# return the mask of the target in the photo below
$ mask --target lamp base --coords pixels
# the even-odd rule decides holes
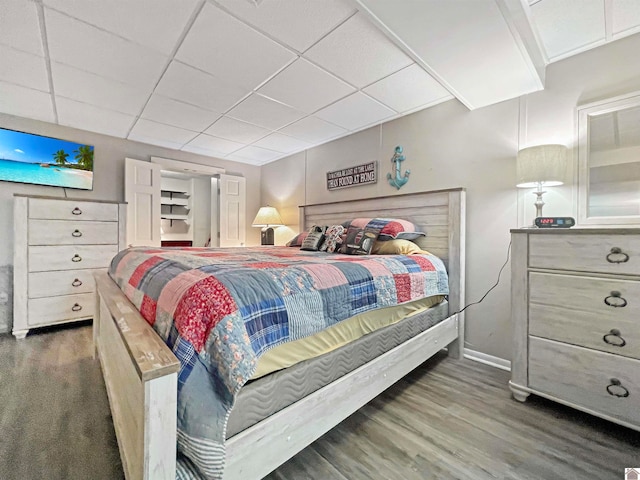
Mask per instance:
[[[274,229],[271,227],[266,227],[261,230],[261,245],[274,245]]]
[[[534,204],[536,208],[536,218],[538,217],[542,217],[542,208],[545,204],[542,197],[544,193],[546,193],[547,192],[542,190],[542,185],[538,183],[538,187],[537,191],[533,192],[534,195],[536,195],[536,200]]]

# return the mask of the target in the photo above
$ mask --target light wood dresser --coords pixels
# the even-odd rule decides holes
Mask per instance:
[[[510,387],[516,400],[525,401],[530,392],[640,431],[640,228],[573,228],[569,229],[512,229],[512,322],[514,345]]]
[[[14,314],[13,333],[16,338],[24,338],[31,328],[94,318],[95,282],[93,276],[95,272],[106,269],[114,255],[125,246],[126,205],[113,202],[66,199],[51,197],[14,195]]]

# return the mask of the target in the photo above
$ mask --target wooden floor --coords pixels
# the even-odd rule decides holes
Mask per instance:
[[[533,397],[524,405],[512,400],[507,387],[509,373],[469,361],[455,362],[441,354],[423,365],[270,475],[268,480],[328,480],[429,479],[618,480],[624,478],[624,467],[640,467],[640,434],[545,400]],[[40,480],[119,480],[123,475],[99,364],[91,356],[91,329],[87,325],[32,334],[20,342],[7,335],[0,336],[0,480]]]

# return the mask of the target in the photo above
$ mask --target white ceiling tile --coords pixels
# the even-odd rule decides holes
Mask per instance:
[[[177,53],[176,58],[184,62],[238,85],[253,89],[294,59],[294,53],[216,7],[207,3],[196,20]]]
[[[49,84],[45,61],[43,57],[35,55],[4,46],[0,45],[0,80],[47,92],[49,91]]]
[[[302,150],[311,146],[309,143],[283,134],[275,132],[263,138],[253,144],[255,146],[283,153],[290,153]]]
[[[615,36],[628,30],[637,30],[640,25],[640,2],[637,0],[614,0],[611,2],[612,14],[612,32]]]
[[[0,81],[0,109],[2,113],[41,120],[54,123],[54,119],[53,108],[50,94]]]
[[[227,158],[238,158],[248,160],[261,164],[274,160],[283,156],[282,153],[254,146],[247,146],[226,157]]]
[[[47,28],[48,43],[51,59],[102,76],[123,82],[144,89],[151,89],[157,82],[168,60],[166,56],[76,20],[49,9],[45,9],[45,16]]]
[[[211,111],[202,109],[195,106],[165,97],[161,95],[153,94],[141,115],[143,118],[193,131],[199,132],[207,128],[218,118],[219,114]]]
[[[342,100],[319,111],[315,115],[323,119],[343,127],[349,130],[356,130],[375,123],[380,122],[396,114],[397,113],[390,109],[361,93],[358,92]]]
[[[163,124],[140,118],[133,127],[128,138],[133,139],[153,139],[181,146],[187,143],[195,137],[198,133],[187,130]],[[144,142],[145,140],[139,140]]]
[[[128,115],[61,97],[56,97],[56,105],[59,119],[58,124],[122,138],[125,138],[129,129],[135,120],[134,116]]]
[[[203,133],[245,144],[249,144],[269,134],[270,130],[248,123],[228,117],[223,117],[218,120],[209,128]]]
[[[362,88],[412,63],[411,59],[397,47],[381,32],[364,18],[363,14],[359,13],[349,19],[307,51],[304,56],[357,87]]]
[[[147,91],[124,84],[108,78],[102,77],[56,62],[51,62],[53,82],[55,94],[85,103],[131,115],[139,115],[148,97]]]
[[[44,4],[69,15],[165,54],[171,53],[196,7],[198,0],[147,0],[125,1],[80,1],[58,0],[44,0]]]
[[[342,81],[320,68],[303,59],[298,59],[259,89],[259,93],[284,103],[304,112],[311,113],[355,91],[353,87]]]
[[[44,56],[43,48],[37,10],[35,2],[20,0],[2,0],[0,3],[0,44],[11,46],[20,50],[39,55]]]
[[[432,105],[453,98],[453,96],[432,77],[416,63],[383,79],[364,89],[364,92],[397,111],[404,112],[423,106]]]
[[[323,142],[336,137],[347,134],[348,130],[315,117],[311,116],[302,119],[279,130],[281,132],[294,137],[313,143]]]
[[[212,157],[222,158],[225,156],[220,154],[220,152],[204,148],[193,146],[187,144],[180,148],[180,150],[201,155]]]
[[[188,143],[187,146],[205,149],[217,152],[220,154],[225,155],[236,151],[245,146],[244,144],[238,143],[204,134],[200,134]]]
[[[227,115],[231,117],[258,125],[271,130],[276,130],[303,117],[304,113],[300,112],[282,104],[253,93],[252,95],[228,112]]]
[[[222,113],[226,111],[250,92],[250,90],[227,83],[211,75],[179,62],[173,61],[170,65],[157,86],[155,92],[160,94],[216,112]]]
[[[604,41],[605,35],[604,0],[565,0],[561,1],[543,0],[531,6],[532,15],[550,61],[576,50],[580,50],[595,42]]]
[[[248,1],[228,0],[217,0],[221,5],[243,20],[298,51],[303,52],[356,11],[349,3],[341,0],[290,0],[268,1],[262,3],[257,7]]]

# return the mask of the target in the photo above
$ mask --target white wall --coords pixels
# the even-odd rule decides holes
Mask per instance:
[[[473,111],[466,110],[456,99],[264,166],[262,170],[262,203],[272,203],[286,213],[287,231],[277,233],[276,242],[283,245],[298,228],[297,216],[292,213],[300,205],[464,186],[467,190],[467,302],[477,301],[495,282],[500,268],[506,259],[511,229],[532,223],[535,212],[531,190],[520,190],[515,187],[515,159],[519,148],[544,143],[562,143],[572,148],[576,145],[576,106],[640,89],[640,66],[636,52],[640,50],[640,35],[635,35],[548,66],[546,87],[544,91]],[[467,311],[466,348],[505,359],[511,359],[510,301],[510,270],[508,265],[498,286],[480,305],[471,306]],[[379,179],[376,184],[329,191],[325,187],[325,174],[340,167],[357,165],[372,160],[379,160]],[[549,190],[545,197],[544,214],[577,216],[577,187],[574,183]],[[403,145],[406,158],[401,167],[412,170],[410,180],[399,192],[387,183],[386,174],[391,168],[390,160],[396,145]],[[573,177],[577,177],[574,154]]]
[[[147,161],[154,156],[216,166],[226,169],[228,173],[247,177],[247,217],[253,218],[260,205],[260,167],[187,153],[130,141],[33,120],[8,115],[0,114],[0,127],[73,141],[78,143],[94,145],[94,191],[87,191],[66,189],[67,197],[120,201],[124,201],[124,158],[129,157]],[[6,182],[0,182],[0,269],[0,294],[7,291],[9,295],[8,302],[0,305],[0,332],[10,331],[12,323],[12,307],[13,229],[13,193],[64,197],[65,192],[62,188],[31,185]],[[259,230],[247,227],[247,244],[257,246],[260,242]]]

